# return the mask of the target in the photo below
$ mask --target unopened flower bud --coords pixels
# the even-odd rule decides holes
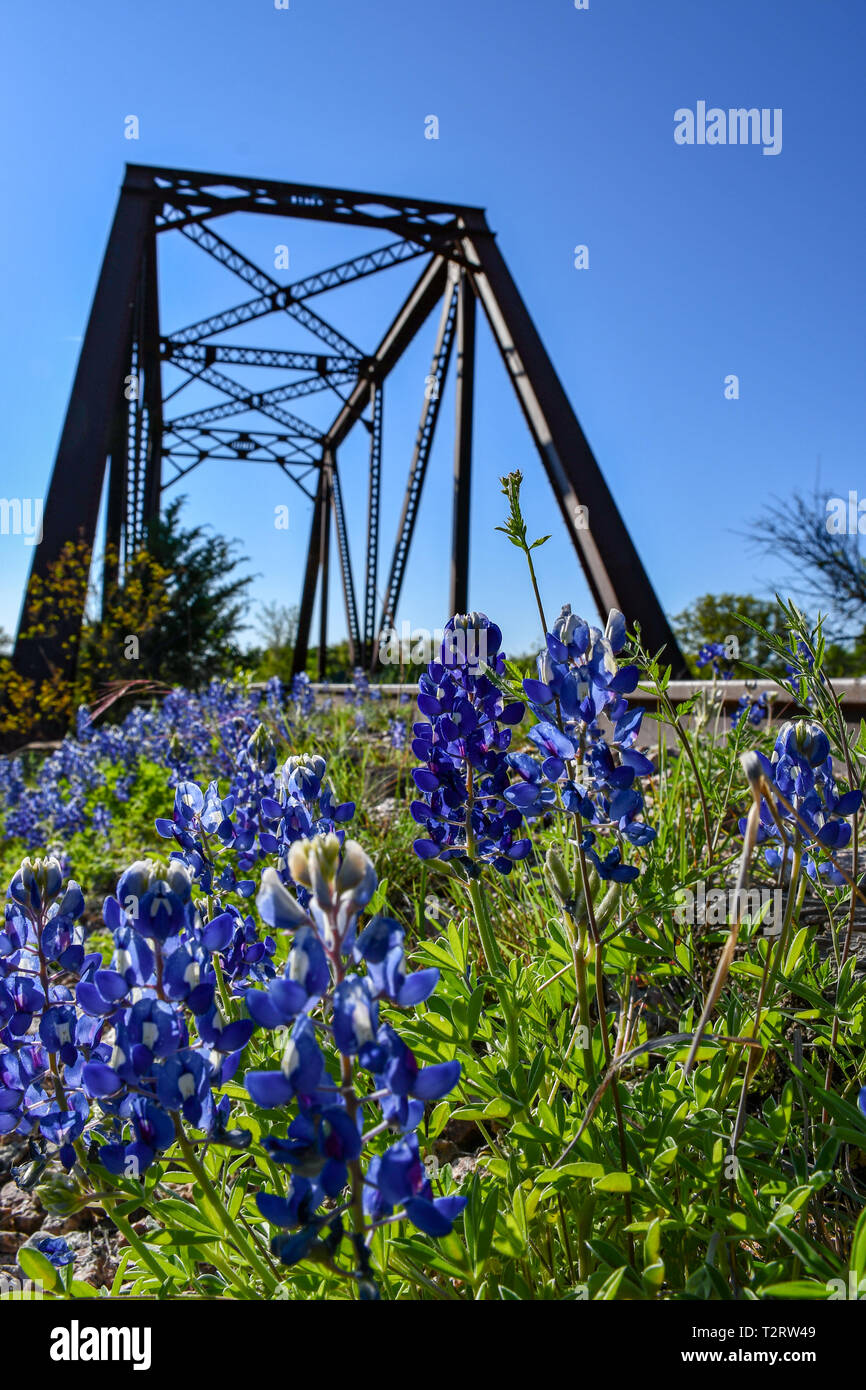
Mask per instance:
[[[60,863],[56,858],[50,856],[44,859],[25,857],[22,862],[20,870],[13,880],[10,890],[14,899],[24,906],[36,909],[44,907],[56,898],[62,887],[63,875]]]
[[[295,881],[311,889],[320,906],[325,909],[333,905],[331,890],[336,874],[339,861],[340,845],[337,836],[332,833],[294,842],[290,848],[288,858],[289,872]]]
[[[266,774],[273,772],[276,766],[276,752],[273,741],[264,724],[260,723],[246,745],[246,751],[251,765],[261,772]]]
[[[544,860],[548,878],[555,895],[563,903],[567,902],[572,896],[572,885],[559,852],[555,847],[550,847]]]
[[[311,842],[307,840],[300,840],[292,843],[289,848],[288,855],[288,871],[294,881],[308,888],[312,886],[308,866],[308,853]]]
[[[154,862],[148,859],[136,861],[125,870],[118,883],[117,896],[122,905],[130,897],[138,899],[144,896],[156,875]]]
[[[604,927],[615,911],[622,893],[622,884],[616,881],[612,881],[599,905],[595,908],[595,920],[598,927]]]
[[[83,1193],[75,1180],[68,1175],[57,1174],[37,1186],[36,1194],[41,1204],[51,1216],[68,1217],[82,1210],[88,1205],[91,1199],[88,1193]]]
[[[363,881],[372,865],[370,860],[359,843],[354,840],[347,840],[343,847],[342,861],[337,874],[336,883],[339,892],[349,892],[355,888]]]
[[[756,786],[764,775],[764,769],[759,756],[754,750],[740,754],[740,761],[749,782],[752,786]]]

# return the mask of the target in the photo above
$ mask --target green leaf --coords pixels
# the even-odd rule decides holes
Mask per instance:
[[[829,1297],[826,1282],[822,1283],[805,1280],[793,1280],[788,1282],[765,1285],[760,1288],[759,1293],[764,1297],[799,1300],[800,1299],[825,1300]]]
[[[620,1285],[625,1277],[627,1268],[627,1265],[622,1265],[611,1274],[598,1291],[596,1298],[599,1301],[615,1301]]]
[[[598,1191],[621,1193],[631,1192],[633,1188],[633,1182],[632,1175],[625,1172],[613,1171],[596,1180],[593,1188]]]
[[[58,1283],[58,1271],[44,1253],[30,1246],[23,1245],[17,1252],[17,1261],[27,1279],[37,1283],[41,1283],[44,1289],[51,1291],[55,1289]]]
[[[160,1201],[158,1210],[162,1218],[170,1217],[183,1228],[199,1235],[222,1235],[223,1233],[215,1218],[211,1218],[210,1214],[189,1203],[177,1198],[167,1198]]]
[[[644,1260],[647,1268],[659,1260],[661,1245],[661,1222],[657,1217],[650,1224],[647,1230],[644,1243]]]
[[[83,1281],[73,1279],[70,1286],[70,1292],[73,1298],[94,1298],[99,1297],[97,1290],[91,1285]]]
[[[852,1242],[850,1262],[850,1269],[856,1276],[858,1285],[866,1273],[866,1207],[860,1215]]]
[[[466,1031],[468,1039],[472,1041],[476,1034],[486,991],[484,986],[478,986],[471,995],[467,1008]]]
[[[484,1119],[503,1119],[508,1117],[512,1113],[514,1108],[507,1100],[499,1098],[491,1100],[485,1107],[482,1113]]]
[[[489,1254],[495,1232],[499,1195],[498,1189],[492,1185],[481,1205],[479,1214],[476,1247],[475,1261],[478,1266],[483,1266]]]
[[[555,1132],[528,1121],[520,1121],[512,1127],[511,1134],[516,1139],[526,1139],[542,1143],[558,1142],[561,1136]]]
[[[784,965],[783,972],[786,978],[790,975],[802,954],[809,936],[811,928],[803,927],[797,933],[789,948]]]
[[[533,1100],[544,1077],[547,1063],[547,1056],[545,1048],[541,1047],[534,1059],[530,1070],[527,1085],[527,1095],[529,1102]]]
[[[602,1165],[590,1162],[573,1162],[554,1168],[545,1168],[538,1172],[535,1179],[538,1184],[554,1184],[560,1179],[565,1178],[569,1180],[576,1178],[592,1179],[601,1178],[605,1173]]]
[[[781,1238],[794,1252],[808,1271],[816,1276],[826,1280],[837,1276],[842,1268],[837,1260],[830,1261],[826,1252],[818,1250],[798,1232],[771,1220],[768,1227],[769,1232]]]

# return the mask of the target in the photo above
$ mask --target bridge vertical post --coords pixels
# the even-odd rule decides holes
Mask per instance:
[[[324,462],[320,468],[311,521],[297,632],[293,654],[292,675],[304,672],[306,668],[313,611],[319,570],[322,533],[322,516],[325,479]]]
[[[321,570],[319,647],[318,652],[318,678],[320,682],[326,680],[329,584],[330,542],[332,518],[332,507],[331,454],[326,452],[322,471],[323,485],[321,516],[320,566]]]
[[[452,546],[449,616],[467,611],[468,606],[468,585],[470,530],[471,469],[472,464],[476,311],[474,290],[465,272],[461,270],[457,314],[456,414],[453,503]]]
[[[150,225],[144,249],[143,284],[144,301],[142,342],[145,374],[144,387],[144,403],[147,409],[148,429],[145,468],[142,527],[143,537],[147,537],[149,526],[159,517],[161,486],[161,459],[163,424],[159,308],[157,268],[157,240],[155,227]]]

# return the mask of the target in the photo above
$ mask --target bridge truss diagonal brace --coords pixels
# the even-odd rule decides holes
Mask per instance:
[[[687,673],[685,660],[612,495],[496,241],[483,219],[474,219],[461,238],[466,265],[522,409],[600,615],[604,617],[612,607],[624,612],[628,623],[640,622],[642,642],[653,652],[665,647],[664,659],[671,664],[674,677]]]

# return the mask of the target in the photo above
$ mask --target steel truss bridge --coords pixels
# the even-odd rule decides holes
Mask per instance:
[[[396,615],[449,367],[457,372],[450,561],[450,613],[467,610],[477,305],[481,305],[600,615],[613,606],[641,625],[643,639],[652,651],[664,647],[675,676],[685,674],[685,662],[618,509],[481,208],[266,180],[135,165],[127,167],[86,330],[45,505],[42,541],[36,548],[15,651],[16,668],[38,679],[74,660],[82,614],[54,638],[26,639],[35,579],[44,578],[69,541],[83,541],[92,554],[107,472],[106,541],[105,580],[122,578],[124,561],[145,544],[165,490],[210,458],[273,464],[313,502],[294,659],[298,671],[306,666],[317,588],[320,592],[319,673],[324,676],[332,534],[336,544],[352,662],[373,670],[379,636]],[[381,230],[383,245],[292,283],[280,283],[225,239],[214,225],[233,212]],[[438,306],[435,337],[397,532],[384,576],[379,573],[384,398],[388,376]],[[166,333],[159,289],[157,244],[165,236],[185,238],[245,285],[244,298],[219,312]],[[316,309],[316,297],[412,260],[419,275],[378,343],[359,346]],[[339,467],[341,446],[357,426],[368,436],[366,547],[361,575],[353,570]],[[321,352],[238,345],[220,336],[274,314],[313,335]],[[215,404],[183,414],[170,407],[161,382],[166,364],[214,390]],[[337,397],[338,409],[328,428],[316,427],[295,412],[297,402],[322,391]],[[231,368],[264,367],[293,376],[284,384],[255,392],[235,379]],[[233,418],[253,412],[263,427],[241,428]]]

